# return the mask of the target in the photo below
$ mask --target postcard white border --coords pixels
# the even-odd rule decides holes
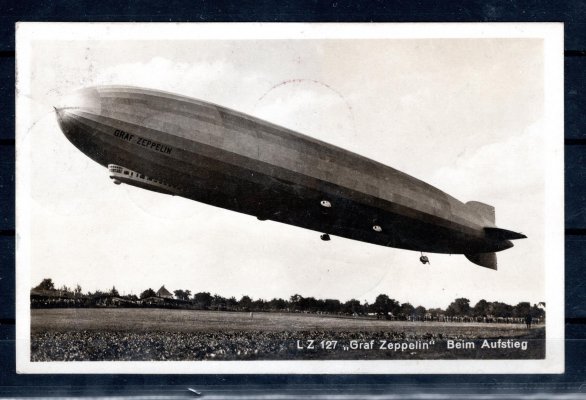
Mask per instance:
[[[564,373],[564,219],[563,28],[563,23],[473,23],[459,24],[433,23],[427,24],[405,23],[400,24],[332,23],[206,23],[198,24],[176,23],[30,23],[17,23],[16,36],[17,74],[16,107],[16,363],[18,373],[82,373],[185,374],[442,374],[450,373],[479,374]],[[98,362],[30,362],[30,219],[27,211],[30,207],[30,172],[27,154],[23,154],[19,145],[31,124],[29,117],[23,110],[26,105],[24,96],[30,92],[30,72],[31,42],[40,38],[47,40],[144,40],[309,39],[392,39],[437,38],[536,38],[544,40],[545,103],[544,107],[546,130],[546,173],[545,224],[548,228],[545,239],[548,244],[544,250],[547,313],[546,336],[546,357],[542,360],[434,360],[271,361],[160,361],[140,362],[120,361]]]

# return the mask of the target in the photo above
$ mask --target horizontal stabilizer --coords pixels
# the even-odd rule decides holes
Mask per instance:
[[[528,237],[523,234],[508,230],[499,228],[485,227],[484,230],[486,234],[489,239],[501,241],[508,240],[523,239]]]
[[[493,253],[487,253],[465,254],[466,258],[473,263],[486,268],[497,270],[497,258],[496,253],[492,252]]]

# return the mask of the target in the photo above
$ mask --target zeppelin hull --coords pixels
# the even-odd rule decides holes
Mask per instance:
[[[79,103],[57,110],[58,118],[62,131],[72,143],[95,161],[104,166],[115,164],[160,180],[181,189],[179,195],[201,202],[258,217],[375,244],[420,251],[443,253],[473,253],[499,251],[511,246],[510,242],[488,239],[482,227],[494,225],[494,221],[487,220],[478,212],[435,188],[391,168],[344,150],[254,118],[208,103],[164,93],[134,88],[111,87],[85,90],[79,94]],[[332,207],[323,207],[321,201],[327,201]]]

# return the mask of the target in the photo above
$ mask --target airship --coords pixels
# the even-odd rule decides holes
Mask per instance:
[[[421,263],[429,263],[428,253],[462,254],[473,263],[494,270],[498,269],[496,253],[514,246],[511,240],[526,238],[523,234],[496,227],[494,207],[477,201],[462,202],[429,184],[383,164],[339,147],[243,113],[209,102],[157,90],[123,86],[97,86],[78,90],[55,109],[59,126],[66,138],[85,155],[106,168],[113,183],[130,185],[164,194],[178,196],[255,217],[261,221],[270,220],[319,232],[322,240],[328,241],[331,235],[378,245],[421,252]]]

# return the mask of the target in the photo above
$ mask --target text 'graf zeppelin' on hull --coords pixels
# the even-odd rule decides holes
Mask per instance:
[[[262,220],[268,219],[326,233],[321,237],[327,241],[330,234],[380,245],[424,252],[463,254],[473,263],[496,270],[496,252],[512,247],[511,239],[525,238],[522,234],[496,227],[494,207],[478,202],[463,203],[432,186],[392,168],[340,148],[239,112],[203,101],[159,91],[132,87],[108,86],[83,89],[70,97],[56,112],[61,129],[71,143],[93,160],[110,169],[111,177],[117,183],[124,183],[163,193],[177,195],[212,205],[255,216]]]

